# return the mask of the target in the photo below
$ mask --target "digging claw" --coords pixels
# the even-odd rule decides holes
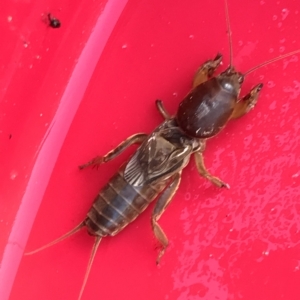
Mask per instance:
[[[228,183],[224,183],[223,181],[221,188],[223,188],[230,189],[230,185]]]

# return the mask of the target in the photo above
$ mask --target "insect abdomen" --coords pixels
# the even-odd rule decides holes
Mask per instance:
[[[124,177],[124,166],[117,173],[100,191],[87,215],[85,223],[90,234],[100,236],[108,236],[106,235],[114,236],[137,217],[150,203],[162,191],[166,184],[165,182],[156,184],[140,186],[133,186],[127,183]]]

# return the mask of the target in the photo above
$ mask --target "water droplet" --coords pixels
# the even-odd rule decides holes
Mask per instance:
[[[8,22],[11,22],[12,20],[12,16],[8,16],[7,19]]]
[[[129,46],[127,44],[123,44],[122,47],[122,49],[125,49]]]
[[[190,200],[191,198],[191,193],[187,192],[186,194],[185,192],[185,197],[184,197],[186,201]]]
[[[178,95],[178,93],[177,92],[173,92],[172,96],[173,95],[175,97],[179,96]]]
[[[238,43],[239,46],[242,46],[243,45],[243,41],[240,40]]]
[[[271,47],[269,50],[269,53],[273,53],[274,51],[273,47],[272,49]]]
[[[276,16],[278,15],[275,15],[272,17],[273,21],[276,21],[278,17]]]
[[[194,39],[194,35],[192,34],[190,35],[189,36],[190,39]]]
[[[245,147],[249,146],[251,142],[253,137],[252,138],[252,134],[249,135],[245,137],[244,138],[244,143]]]
[[[44,116],[42,115],[44,114],[40,113],[40,117]]]
[[[285,20],[289,13],[289,10],[285,8],[283,10],[282,8],[281,17],[282,15],[282,20]]]
[[[279,49],[279,52],[284,52],[285,51],[285,47],[283,46],[282,45]]]
[[[275,110],[276,108],[276,101],[273,101],[269,106],[270,111],[271,110]]]
[[[13,180],[17,177],[18,174],[17,171],[13,170],[14,171],[11,171],[10,175],[10,179]]]
[[[267,83],[267,87],[270,88],[271,88],[275,87],[275,83],[272,81],[268,81]]]
[[[282,22],[279,22],[277,25],[278,28],[281,28],[282,26]]]
[[[251,130],[253,127],[253,125],[249,124],[246,126],[246,130]]]

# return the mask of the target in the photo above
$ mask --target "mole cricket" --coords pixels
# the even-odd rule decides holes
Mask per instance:
[[[70,231],[61,237],[38,249],[24,254],[30,255],[49,247],[69,237],[84,227],[86,227],[89,234],[95,237],[95,241],[81,288],[78,299],[81,299],[92,265],[96,253],[102,238],[106,236],[114,236],[140,215],[153,200],[157,198],[151,219],[152,230],[161,247],[155,263],[159,263],[169,243],[167,236],[158,222],[178,189],[180,182],[182,170],[187,166],[192,155],[199,174],[218,187],[223,188],[229,188],[228,184],[219,178],[211,174],[205,167],[203,157],[207,139],[214,137],[225,127],[229,120],[240,118],[254,108],[264,84],[258,83],[245,95],[240,97],[241,87],[247,75],[266,65],[300,53],[300,49],[288,53],[268,60],[243,73],[238,72],[233,65],[233,54],[231,33],[227,0],[224,0],[230,54],[229,65],[226,70],[216,76],[215,73],[222,61],[222,56],[219,52],[214,59],[209,59],[202,64],[196,73],[193,80],[192,89],[180,103],[175,116],[171,115],[165,108],[161,100],[156,100],[156,106],[164,121],[149,134],[145,133],[138,133],[131,136],[105,155],[96,157],[78,168],[83,169],[90,167],[97,167],[112,160],[133,144],[138,144],[139,148],[135,152],[119,169],[116,173],[100,191],[83,221]]]

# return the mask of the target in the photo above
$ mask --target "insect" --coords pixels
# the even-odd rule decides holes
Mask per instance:
[[[256,104],[263,85],[259,82],[245,97],[239,98],[240,90],[246,76],[258,68],[289,56],[300,53],[300,50],[295,51],[268,61],[253,68],[243,74],[236,71],[233,65],[230,27],[227,4],[226,5],[227,26],[230,44],[230,65],[225,71],[214,77],[214,73],[221,63],[223,55],[219,54],[213,59],[206,61],[198,70],[193,81],[193,88],[180,104],[175,117],[169,114],[160,100],[155,101],[157,108],[165,121],[149,134],[137,134],[130,137],[103,157],[97,157],[80,167],[82,169],[92,166],[96,167],[113,159],[133,144],[141,144],[130,160],[123,164],[116,174],[100,192],[85,219],[77,226],[65,235],[49,244],[28,254],[31,254],[46,248],[72,235],[83,227],[87,227],[88,232],[95,237],[95,242],[81,289],[79,298],[81,298],[96,252],[102,238],[108,235],[114,236],[137,217],[153,199],[158,198],[152,215],[151,222],[154,234],[161,246],[156,262],[159,263],[168,245],[168,239],[158,222],[163,213],[171,201],[180,183],[181,173],[188,163],[193,154],[199,174],[219,187],[229,188],[229,185],[217,177],[209,173],[204,164],[203,155],[207,139],[215,136],[225,127],[229,120],[241,117],[253,109]]]
[[[49,22],[49,26],[55,29],[58,28],[62,27],[61,26],[61,23],[59,19],[56,18],[49,13],[48,12],[47,17]]]

